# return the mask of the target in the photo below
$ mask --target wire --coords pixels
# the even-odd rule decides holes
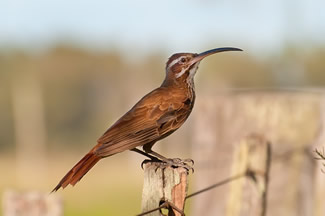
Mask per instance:
[[[215,188],[221,186],[230,182],[246,176],[247,176],[247,172],[243,173],[245,174],[239,174],[225,179],[210,186],[193,193],[189,195],[187,195],[185,199],[187,199],[197,195],[205,192]]]
[[[252,172],[248,170],[245,173],[239,174],[225,179],[209,186],[205,188],[195,192],[185,197],[185,200],[192,197],[196,196],[200,194],[208,191],[215,188],[239,179],[246,176],[251,176],[252,174]],[[167,208],[170,207],[176,210],[177,211],[179,211],[179,209],[174,206],[170,205],[173,203],[167,202],[165,201],[163,204],[158,207],[142,213],[141,214],[137,214],[137,216],[142,216],[146,215],[155,211],[157,211],[163,208]]]

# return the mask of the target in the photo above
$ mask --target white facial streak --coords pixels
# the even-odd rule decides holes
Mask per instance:
[[[182,68],[181,72],[180,72],[176,74],[176,78],[178,78],[182,76],[187,70],[189,68]]]
[[[172,61],[168,66],[168,68],[170,68],[177,63],[183,58],[184,58],[184,56],[180,56],[180,57]]]
[[[199,62],[195,63],[195,65],[190,69],[189,74],[189,79],[192,79],[196,73],[196,72],[198,68]],[[188,69],[189,68],[184,68],[181,70],[182,71],[176,74],[176,78],[178,78],[182,76]]]
[[[168,66],[168,68],[170,68],[174,65],[179,61],[181,57],[179,58],[178,58],[172,61]]]
[[[190,69],[189,74],[189,78],[193,78],[196,73],[198,69],[198,67],[200,62],[196,62],[198,63],[194,63],[196,64]]]

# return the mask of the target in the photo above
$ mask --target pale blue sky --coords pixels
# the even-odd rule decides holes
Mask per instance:
[[[122,1],[88,0],[58,0],[54,1],[44,0],[0,0],[0,47],[5,47],[9,44],[24,47],[46,47],[58,41],[68,40],[80,45],[96,48],[108,48],[112,47],[126,51],[130,48],[137,48],[143,52],[161,49],[168,52],[187,51],[200,51],[205,48],[213,46],[236,46],[252,50],[257,53],[263,50],[274,50],[282,47],[286,42],[298,44],[302,46],[321,43],[325,43],[325,0],[274,0],[270,1],[262,0],[172,0],[157,1],[153,0],[126,0]]]

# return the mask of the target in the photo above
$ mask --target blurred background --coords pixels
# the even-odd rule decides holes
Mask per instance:
[[[77,161],[92,147],[107,128],[148,92],[159,86],[164,78],[164,67],[168,57],[177,52],[200,52],[213,48],[228,46],[243,48],[243,53],[223,53],[209,57],[202,62],[196,78],[197,103],[190,118],[182,128],[170,137],[156,144],[154,149],[172,157],[192,158],[195,162],[196,171],[191,178],[189,191],[195,191],[230,175],[233,152],[242,137],[252,132],[262,134],[271,141],[274,154],[282,154],[306,149],[311,154],[313,146],[322,146],[325,73],[325,2],[320,0],[224,1],[167,0],[163,1],[140,0],[108,1],[81,1],[1,0],[0,5],[0,171],[0,195],[12,192],[40,191],[47,194]],[[91,170],[75,188],[69,187],[57,194],[63,201],[65,215],[132,215],[140,213],[143,173],[140,167],[143,157],[131,152],[125,152],[102,161]],[[277,167],[284,173],[277,175],[277,182],[273,182],[271,175],[269,206],[276,208],[278,212],[270,215],[325,215],[324,209],[313,207],[318,189],[311,185],[324,179],[324,175],[316,176],[320,169],[313,161],[302,157],[287,157],[282,164],[272,166],[271,174]],[[186,204],[186,212],[190,215],[197,215],[204,210],[204,215],[224,215],[226,203],[224,196],[228,189],[224,188],[195,198]],[[298,181],[296,187],[286,187],[290,179]],[[280,199],[277,195],[280,190],[284,195]]]

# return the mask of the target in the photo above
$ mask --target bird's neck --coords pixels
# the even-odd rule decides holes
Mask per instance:
[[[168,88],[172,88],[178,91],[180,91],[190,99],[191,103],[194,103],[195,97],[195,89],[193,77],[188,77],[187,79],[183,78],[173,79],[166,77],[164,81],[161,86],[161,87]]]
[[[197,63],[186,70],[187,71],[175,73],[171,71],[167,71],[166,74],[165,80],[163,82],[161,86],[170,87],[174,87],[182,89],[189,89],[194,90],[194,77],[198,69],[199,63],[200,62]]]
[[[162,87],[172,87],[182,89],[194,89],[194,81],[193,76],[184,76],[176,78],[175,77],[171,77],[167,75],[161,86]]]

